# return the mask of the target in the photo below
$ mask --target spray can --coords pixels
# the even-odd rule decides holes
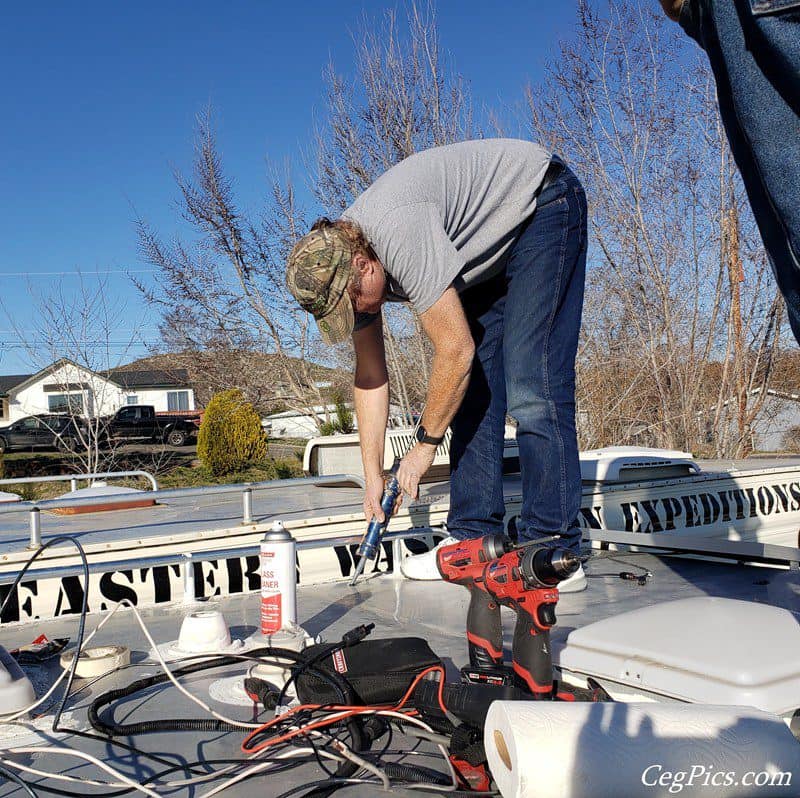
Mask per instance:
[[[292,628],[296,623],[297,616],[296,599],[296,542],[281,521],[275,521],[271,529],[262,540],[260,548],[261,582],[261,609],[260,614],[262,635],[271,635],[281,629]]]

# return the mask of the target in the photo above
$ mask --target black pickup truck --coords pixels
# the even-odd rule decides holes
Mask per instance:
[[[121,408],[112,416],[103,419],[103,430],[105,438],[110,441],[134,439],[156,441],[162,441],[172,446],[182,446],[195,436],[198,430],[197,422],[198,414],[182,416],[172,414],[163,416],[156,413],[152,405],[129,405]]]

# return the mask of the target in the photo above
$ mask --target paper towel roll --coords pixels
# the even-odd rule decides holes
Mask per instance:
[[[489,766],[503,798],[660,798],[664,796],[731,798],[783,797],[800,795],[800,744],[778,717],[755,709],[724,706],[643,703],[499,702],[492,703],[485,723],[484,740]]]

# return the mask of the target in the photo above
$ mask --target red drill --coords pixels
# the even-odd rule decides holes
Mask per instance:
[[[465,540],[440,549],[437,554],[437,567],[446,581],[465,586],[470,590],[471,596],[467,619],[467,630],[470,664],[474,668],[495,669],[503,666],[501,623],[499,605],[503,604],[518,613],[513,644],[512,663],[516,683],[537,698],[552,699],[552,659],[550,651],[549,630],[556,622],[555,607],[558,600],[557,584],[576,571],[581,561],[566,548],[530,545],[514,549],[509,540],[500,535],[489,535],[481,538]]]
[[[517,615],[512,648],[512,665],[517,685],[531,692],[535,699],[552,700],[553,681],[552,660],[550,648],[549,630],[556,622],[555,608],[559,597],[557,584],[574,573],[580,565],[580,559],[568,549],[534,544],[513,550],[486,565],[480,577],[474,579],[474,586],[484,591],[499,604],[512,608]]]
[[[470,665],[475,668],[492,669],[503,665],[502,632],[499,605],[486,591],[475,588],[475,580],[481,578],[486,565],[509,551],[512,543],[506,538],[496,533],[484,537],[464,540],[439,549],[437,553],[437,567],[444,580],[468,587],[471,595],[467,618],[467,634]]]

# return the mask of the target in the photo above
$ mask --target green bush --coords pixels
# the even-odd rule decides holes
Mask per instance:
[[[320,424],[320,435],[325,436],[332,435],[338,433],[348,434],[354,432],[354,419],[352,411],[347,407],[344,399],[341,394],[337,394],[335,398],[335,418],[331,421],[324,422]]]
[[[354,432],[353,413],[346,405],[343,398],[340,395],[336,400],[335,405],[338,430],[346,434]]]
[[[198,436],[197,454],[203,465],[214,476],[222,476],[244,469],[247,465],[265,460],[267,456],[267,441],[262,428],[260,419],[252,404],[246,401],[240,389],[229,389],[213,396],[206,408]]]

